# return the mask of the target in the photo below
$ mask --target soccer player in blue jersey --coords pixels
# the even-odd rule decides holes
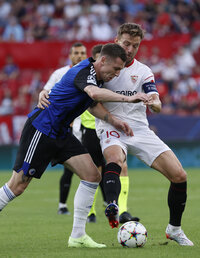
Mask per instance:
[[[60,80],[67,71],[73,66],[87,58],[87,50],[85,46],[80,42],[76,42],[70,47],[69,54],[69,58],[71,62],[71,65],[67,65],[58,69],[54,71],[47,82],[44,86],[43,90],[40,92],[39,97],[38,107],[43,109],[49,105],[50,104],[48,100],[49,93],[52,88],[56,83],[60,81]],[[70,190],[73,174],[73,173],[69,168],[65,167],[59,183],[59,199],[58,210],[58,214],[70,214],[70,213],[67,206],[67,201]],[[74,131],[72,123],[70,128],[72,132],[76,135]],[[75,123],[77,123],[79,119],[77,119]]]
[[[96,189],[101,179],[100,172],[94,164],[90,156],[77,138],[68,132],[70,124],[73,120],[89,107],[96,101],[102,102],[107,101],[127,102],[134,103],[142,100],[146,105],[151,99],[145,93],[141,93],[131,96],[126,96],[113,92],[109,90],[100,88],[103,82],[107,82],[119,75],[120,71],[124,66],[126,61],[126,54],[123,48],[116,44],[109,43],[103,47],[99,58],[95,61],[89,58],[72,67],[52,89],[49,95],[49,99],[50,103],[49,107],[44,109],[36,108],[29,114],[21,136],[20,143],[14,167],[13,173],[9,181],[0,188],[0,211],[12,200],[23,193],[33,178],[40,178],[50,162],[53,166],[59,163],[69,167],[79,176],[81,180],[74,199],[74,218],[72,231],[68,241],[68,247],[79,247],[100,248],[107,247],[103,244],[99,244],[92,240],[85,232],[85,227],[88,213],[91,207]],[[134,135],[128,124],[112,116],[100,103],[93,107],[93,114],[101,119],[108,122],[118,130],[122,130],[127,135]]]
[[[82,136],[81,140],[83,145],[87,149],[93,160],[95,164],[102,173],[102,179],[100,185],[104,201],[104,205],[108,206],[107,205],[106,198],[103,187],[103,177],[105,166],[105,160],[102,153],[100,143],[96,133],[95,126],[95,117],[86,111],[80,116],[81,122],[81,126]],[[51,103],[48,100],[48,94],[56,82],[58,82],[62,77],[70,68],[86,58],[86,48],[81,42],[77,42],[72,45],[70,49],[70,53],[69,57],[73,65],[63,67],[55,71],[50,77],[50,78],[39,95],[38,107],[43,109]],[[120,213],[119,219],[120,223],[124,223],[128,221],[139,221],[139,217],[133,217],[127,210],[127,205],[129,185],[129,181],[126,160],[123,165],[121,174],[120,175],[121,186],[121,190],[118,201]],[[68,196],[72,178],[73,174],[69,169],[65,167],[64,172],[61,178],[60,183],[60,200],[59,205],[58,214],[70,214],[67,205],[66,201]],[[94,199],[94,201],[88,216],[87,222],[96,222],[96,211],[95,207],[98,190],[97,190]],[[92,49],[92,57],[95,61],[100,54],[103,44],[97,44]]]

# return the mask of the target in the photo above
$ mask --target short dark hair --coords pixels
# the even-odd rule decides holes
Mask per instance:
[[[82,47],[82,46],[86,48],[84,44],[80,42],[76,42],[72,45],[71,46],[69,51],[70,55],[72,52],[72,48],[75,47]]]
[[[101,56],[105,55],[109,57],[114,58],[114,59],[118,57],[122,59],[123,62],[126,62],[127,59],[125,50],[119,45],[115,43],[108,43],[106,44],[102,47],[102,49],[100,55]]]
[[[121,25],[118,30],[117,35],[118,38],[121,38],[122,34],[126,33],[133,37],[139,36],[141,39],[141,41],[144,37],[144,34],[145,32],[139,24],[133,23],[125,23]]]
[[[91,53],[92,51],[92,57],[95,59],[96,54],[100,53],[102,49],[103,45],[104,44],[100,44],[93,46]]]

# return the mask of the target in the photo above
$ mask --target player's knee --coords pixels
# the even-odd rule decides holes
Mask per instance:
[[[97,169],[92,172],[93,173],[87,174],[85,175],[84,178],[81,179],[89,182],[98,182],[98,184],[101,180],[101,174],[99,170]]]
[[[99,183],[101,181],[102,177],[101,178],[101,174],[98,170],[98,172],[95,177],[95,181],[93,182],[98,182]]]
[[[178,168],[173,178],[172,182],[176,183],[180,183],[188,181],[187,180],[187,174],[185,170],[181,167],[179,168]]]
[[[107,163],[107,164],[111,163],[115,163],[119,166],[122,167],[123,165],[123,161],[119,156],[115,155],[111,156],[107,158],[106,157]]]

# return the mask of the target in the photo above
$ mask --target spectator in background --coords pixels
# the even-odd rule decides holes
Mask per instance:
[[[192,75],[193,70],[196,65],[196,62],[191,52],[188,47],[180,47],[175,57],[175,61],[179,72],[181,74]]]
[[[127,0],[125,1],[124,2],[125,9],[127,13],[131,14],[132,17],[135,17],[136,16],[138,12],[144,10],[145,6],[145,4],[141,1],[136,0],[132,1]]]
[[[166,83],[168,87],[170,92],[171,92],[174,84],[178,79],[179,77],[178,67],[175,64],[175,62],[173,58],[167,58],[169,59],[165,59],[165,61],[162,67],[161,73],[161,77],[165,83]]]
[[[0,115],[9,115],[13,113],[12,98],[10,90],[7,88],[5,89],[4,90],[4,96],[2,101],[0,105]]]
[[[24,31],[23,27],[19,24],[16,17],[12,16],[9,20],[9,21],[5,28],[3,35],[3,40],[6,41],[15,41],[20,42],[24,40]]]
[[[170,15],[166,9],[166,8],[165,4],[159,4],[157,8],[157,14],[155,18],[155,22],[154,23],[152,32],[153,36],[161,37],[166,36],[170,34],[172,30],[171,25],[171,19]]]
[[[35,20],[35,23],[32,29],[32,34],[34,39],[37,40],[44,40],[48,39],[48,22],[42,15],[40,18],[39,16],[36,22]]]
[[[14,111],[14,115],[27,115],[27,114],[30,110],[30,100],[28,92],[28,88],[25,84],[24,86],[19,88],[18,94],[14,101],[13,102]]]
[[[185,111],[185,114],[199,115],[200,113],[199,109],[198,109],[200,101],[200,98],[196,89],[195,90],[192,86],[188,86],[188,91],[186,95],[182,97],[182,102],[181,100],[183,110]]]
[[[107,4],[106,4],[104,0],[98,0],[94,1],[94,2],[91,7],[91,12],[92,12],[96,15],[100,16],[104,18],[108,18],[107,17],[109,10],[109,8]]]
[[[64,8],[64,17],[68,23],[71,21],[72,21],[76,18],[81,14],[81,5],[77,2],[79,1],[66,1],[66,4]]]
[[[95,40],[99,41],[103,40],[104,41],[108,41],[114,38],[114,33],[110,25],[100,16],[96,18],[98,19],[97,20],[96,23],[93,24],[92,29],[92,38]]]
[[[169,94],[166,94],[162,99],[162,109],[161,113],[167,115],[173,115],[175,110],[174,109],[174,108],[171,97]]]
[[[180,92],[178,82],[176,82],[173,84],[173,88],[171,92],[171,100],[174,107],[175,108],[175,112],[180,114],[180,112],[181,106],[180,106],[182,95],[181,90]]]
[[[184,33],[188,33],[190,29],[190,25],[193,19],[192,14],[192,9],[195,7],[190,2],[182,1],[178,1],[172,5],[174,7],[170,10],[172,10],[171,19],[173,23],[174,29],[175,32]]]
[[[158,47],[153,47],[152,49],[152,53],[150,57],[149,58],[145,60],[145,59],[143,60],[145,64],[150,66],[152,71],[153,71],[153,75],[154,74],[156,79],[161,77],[161,73],[163,69],[164,63],[163,65],[164,60],[160,57],[160,51]],[[146,53],[145,55],[148,56],[147,51],[148,51],[147,48],[145,49]],[[143,47],[142,51],[144,49]]]
[[[25,18],[28,12],[28,9],[26,5],[25,0],[16,0],[18,1],[13,1],[12,4],[12,9],[13,9],[12,11],[13,15],[17,18],[20,24],[24,27],[25,25]]]
[[[36,91],[39,91],[40,92],[42,88],[41,73],[39,71],[35,71],[33,75],[33,77],[31,81],[29,90],[30,94],[32,94]]]
[[[180,74],[180,79],[177,84],[178,89],[182,96],[184,96],[188,94],[189,88],[192,88],[193,90],[197,90],[197,84],[194,78],[193,78],[188,74]]]
[[[19,69],[18,67],[14,62],[12,55],[7,55],[6,57],[5,64],[3,68],[3,71],[7,78],[12,79],[16,79],[19,74]]]
[[[0,42],[2,39],[2,34],[7,23],[7,19],[11,11],[11,4],[4,0],[0,0]]]
[[[55,5],[51,3],[49,3],[51,2],[47,0],[43,0],[42,3],[39,4],[37,9],[37,13],[42,16],[47,17],[47,19],[48,19],[53,16],[53,15],[55,11]]]
[[[55,6],[55,9],[53,17],[56,19],[62,19],[64,11],[63,12],[64,7],[64,3],[63,0],[58,0],[54,2]]]
[[[0,0],[0,20],[5,19],[7,19],[11,11],[12,7],[9,1],[4,0]]]
[[[83,40],[87,41],[91,40],[90,33],[87,32],[89,32],[86,27],[84,28],[82,28],[76,21],[73,26],[68,30],[67,31],[65,34],[65,39],[68,40],[72,40],[72,39],[77,41],[81,41]]]

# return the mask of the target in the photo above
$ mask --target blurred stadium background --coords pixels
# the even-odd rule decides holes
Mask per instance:
[[[185,167],[200,167],[200,0],[194,0],[123,0],[98,0],[94,1],[88,0],[0,0],[0,169],[11,169],[15,155],[22,127],[26,119],[26,114],[36,106],[39,93],[52,72],[57,68],[69,64],[68,55],[70,46],[76,41],[80,41],[85,44],[88,50],[88,56],[91,56],[91,49],[95,44],[109,42],[114,40],[118,26],[125,22],[135,22],[141,24],[147,33],[137,55],[137,59],[151,67],[155,75],[158,89],[163,105],[162,113],[158,115],[149,114],[149,121],[152,128],[158,135],[162,139],[169,144]],[[133,157],[129,157],[129,167],[133,168],[146,166]]]

